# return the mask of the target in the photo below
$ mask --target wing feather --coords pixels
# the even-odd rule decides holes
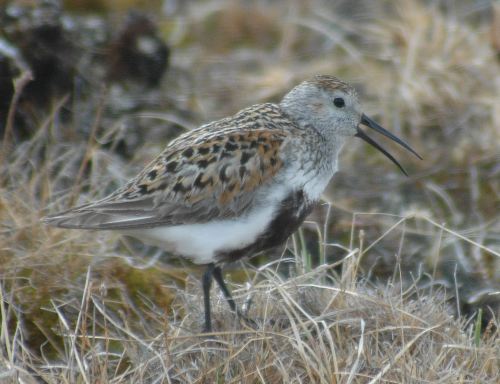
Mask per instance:
[[[206,222],[218,218],[228,218],[240,215],[253,204],[256,190],[270,182],[283,166],[282,150],[291,132],[276,124],[276,118],[284,119],[278,107],[271,104],[264,104],[243,110],[232,118],[227,118],[187,133],[175,140],[151,163],[138,175],[123,187],[102,200],[79,207],[45,218],[47,223],[61,227],[99,229],[130,229]],[[276,114],[268,119],[262,118],[263,112]]]

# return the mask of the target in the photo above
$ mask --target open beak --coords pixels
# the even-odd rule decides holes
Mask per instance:
[[[388,131],[371,119],[364,114],[362,114],[360,124],[366,125],[367,127],[371,128],[394,141],[412,153],[421,160],[423,158],[406,143]],[[377,149],[381,152],[395,164],[396,164],[405,175],[408,176],[407,172],[405,170],[397,160],[381,146],[363,131],[358,124],[356,136],[362,139]]]

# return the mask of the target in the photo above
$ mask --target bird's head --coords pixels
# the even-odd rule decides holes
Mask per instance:
[[[353,136],[361,138],[381,152],[400,168],[403,173],[408,174],[395,158],[362,130],[360,126],[365,126],[378,132],[394,141],[421,159],[419,155],[406,143],[388,131],[362,112],[355,89],[348,84],[332,76],[324,75],[318,75],[309,80],[305,81],[294,88],[284,97],[280,105],[299,125],[305,126],[309,125],[315,129],[322,135],[342,143],[346,137]]]

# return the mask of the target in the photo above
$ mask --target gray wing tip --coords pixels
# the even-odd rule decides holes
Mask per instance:
[[[56,214],[53,215],[49,215],[41,218],[40,221],[44,224],[55,227],[68,228],[80,228],[80,225],[71,220],[76,217],[72,215],[68,215],[64,212]]]
[[[106,230],[115,230],[135,228],[141,228],[147,226],[151,226],[150,220],[155,217],[147,214],[142,216],[137,214],[130,215],[121,213],[109,212],[99,212],[91,210],[70,210],[41,218],[41,222],[50,226],[71,229]]]

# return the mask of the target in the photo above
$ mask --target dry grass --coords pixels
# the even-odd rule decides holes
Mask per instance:
[[[66,97],[54,99],[49,109],[37,113],[38,127],[29,141],[15,142],[12,122],[4,132],[0,170],[0,383],[49,383],[209,383],[256,382],[273,383],[418,383],[422,382],[496,383],[500,374],[500,222],[499,133],[500,119],[498,42],[491,32],[498,22],[486,2],[432,2],[428,5],[416,0],[389,3],[381,1],[331,2],[326,0],[246,5],[238,1],[212,0],[182,6],[159,27],[167,32],[174,51],[172,67],[158,92],[122,95],[114,88],[71,102],[79,117],[64,121],[61,110],[69,108]],[[112,235],[46,228],[38,220],[47,213],[101,196],[120,184],[154,156],[174,133],[170,121],[187,128],[231,113],[248,104],[279,98],[290,86],[315,73],[331,73],[356,83],[369,113],[417,147],[426,160],[417,163],[400,154],[412,177],[403,180],[385,159],[353,141],[343,151],[341,169],[325,198],[331,202],[318,208],[300,233],[291,238],[283,257],[260,267],[239,265],[230,271],[235,298],[257,325],[255,329],[239,322],[229,311],[218,289],[212,299],[215,333],[200,336],[203,309],[197,268],[156,262],[162,255]],[[116,117],[124,104],[155,101],[139,113],[128,111]],[[119,141],[134,142],[132,159],[125,159],[117,149]]]
[[[171,287],[175,297],[170,316],[166,317],[164,309],[140,294],[140,303],[134,303],[122,283],[117,288],[90,266],[84,279],[71,289],[70,297],[51,299],[43,310],[54,316],[53,327],[61,339],[48,341],[53,346],[58,345],[57,358],[42,352],[49,349],[49,345],[41,345],[42,354],[35,353],[27,347],[21,309],[1,304],[2,318],[12,321],[2,323],[3,357],[3,378],[12,382],[33,382],[34,378],[41,378],[48,383],[71,382],[172,382],[177,383],[248,382],[327,383],[382,382],[397,383],[430,382],[494,383],[499,374],[497,320],[481,335],[475,334],[476,324],[453,318],[443,290],[436,290],[430,295],[414,286],[403,291],[400,284],[395,283],[380,289],[356,281],[353,271],[358,268],[359,250],[353,250],[339,265],[344,269],[339,281],[331,279],[333,265],[322,265],[306,273],[286,279],[277,274],[275,262],[253,271],[251,283],[244,287],[235,287],[234,295],[257,325],[256,330],[240,324],[228,310],[224,299],[219,293],[213,300],[215,332],[209,335],[198,334],[203,317],[201,295],[198,282],[189,280],[186,290]],[[4,302],[11,302],[16,293],[3,287]],[[10,291],[12,296],[4,297]]]

